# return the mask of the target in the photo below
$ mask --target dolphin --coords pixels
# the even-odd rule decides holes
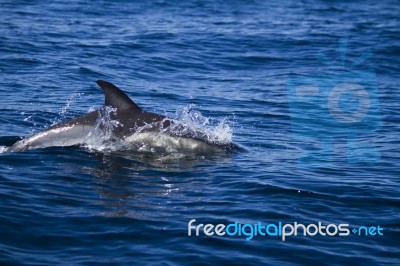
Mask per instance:
[[[180,130],[183,126],[175,121],[165,116],[143,110],[135,103],[120,89],[113,84],[103,80],[97,80],[96,82],[103,90],[105,97],[104,107],[100,109],[55,125],[43,131],[18,141],[6,150],[12,152],[22,151],[31,149],[51,147],[64,147],[84,144],[94,127],[99,124],[98,120],[106,107],[111,107],[114,111],[110,113],[110,119],[118,122],[116,126],[112,128],[112,135],[120,139],[127,139],[139,132],[143,136],[153,136],[150,140],[157,141],[167,138],[168,143],[172,142],[187,149],[202,151],[213,149],[229,152],[245,150],[232,142],[226,143],[217,143],[208,139],[206,134],[192,130]]]

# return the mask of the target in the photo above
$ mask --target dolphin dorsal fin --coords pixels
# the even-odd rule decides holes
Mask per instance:
[[[114,108],[117,108],[117,110],[122,109],[131,109],[134,111],[142,111],[142,109],[129,98],[126,94],[113,84],[109,82],[102,80],[97,80],[96,83],[103,89],[105,96],[105,106],[110,106]]]

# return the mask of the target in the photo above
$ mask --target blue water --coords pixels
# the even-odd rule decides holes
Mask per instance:
[[[0,1],[0,146],[3,151],[21,137],[37,132],[53,124],[103,106],[104,97],[94,81],[102,79],[115,83],[144,109],[173,116],[180,110],[191,105],[203,116],[217,122],[225,119],[232,130],[233,141],[248,151],[224,155],[163,160],[159,155],[145,156],[114,152],[103,152],[82,147],[58,147],[0,154],[0,264],[65,265],[101,264],[144,265],[400,265],[400,196],[399,175],[400,157],[399,124],[400,6],[398,1],[195,1],[47,1]],[[305,111],[291,104],[289,81],[300,77],[329,76],[336,71],[350,71],[351,67],[339,67],[345,39],[348,39],[345,62],[352,66],[368,49],[374,54],[356,68],[375,72],[377,94],[371,102],[378,109],[373,118],[377,125],[360,137],[361,148],[371,139],[377,156],[356,155],[348,161],[346,136],[338,136],[331,145],[333,158],[313,145],[314,130],[331,123],[331,116],[323,116],[315,123],[308,123]],[[195,224],[263,223],[348,224],[350,229],[366,226],[381,226],[384,235],[314,236],[291,236],[284,241],[278,236],[257,236],[247,241],[245,236],[188,236],[188,221],[196,219]],[[299,120],[312,134],[300,137],[293,132]],[[317,149],[316,160],[301,160],[301,156]],[[325,54],[325,61],[317,54]]]

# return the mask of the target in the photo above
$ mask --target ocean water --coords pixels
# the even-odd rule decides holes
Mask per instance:
[[[2,265],[90,265],[95,264],[144,265],[400,265],[399,109],[400,6],[398,1],[260,1],[50,1],[0,1],[0,261]],[[187,153],[179,156],[102,149],[98,147],[56,147],[11,153],[6,148],[22,137],[38,132],[51,125],[102,106],[105,97],[95,83],[99,78],[115,83],[144,109],[174,117],[195,117],[195,124],[216,138],[231,139],[247,151],[194,157]],[[256,235],[247,241],[250,226],[240,235],[208,236],[193,229],[188,237],[188,222],[196,218],[194,224],[292,224],[348,224],[349,236],[303,235],[300,230],[297,236]],[[345,103],[349,109],[343,109],[334,94],[323,94],[324,89],[346,92],[346,79],[368,89],[356,91]],[[321,98],[309,97],[303,102],[296,100],[298,86],[321,93]],[[370,112],[361,117],[351,115],[363,112],[363,105]],[[361,123],[351,123],[341,120],[351,117]],[[332,111],[336,103],[345,114]],[[361,226],[373,229],[366,235]]]

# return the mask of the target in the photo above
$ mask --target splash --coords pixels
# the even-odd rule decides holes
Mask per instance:
[[[114,130],[118,127],[123,125],[118,121],[112,119],[112,115],[116,113],[117,109],[107,106],[103,108],[99,110],[98,109],[99,115],[94,126],[84,141],[83,146],[90,150],[105,151],[113,151],[121,149],[123,146],[123,140],[119,139],[114,133]]]
[[[64,106],[61,108],[60,113],[61,117],[64,119],[72,104],[76,102],[76,100],[82,96],[84,94],[82,93],[75,93],[71,95],[69,99],[68,98]]]
[[[59,115],[61,115],[57,118],[53,118],[52,121],[51,126],[53,126],[59,123],[63,120],[64,120],[68,117],[68,113],[74,104],[83,94],[84,93],[73,93],[66,101],[64,105],[58,112]],[[49,111],[51,111],[50,109]]]
[[[227,144],[232,142],[232,130],[228,123],[226,118],[222,118],[220,121],[216,120],[210,119],[204,116],[198,111],[193,109],[196,105],[191,104],[189,105],[178,109],[175,114],[174,125],[172,125],[170,131],[175,134],[179,136],[188,136],[206,139],[208,142],[216,144]]]
[[[110,107],[105,107],[99,111],[99,116],[95,125],[85,140],[83,146],[90,150],[106,152],[127,150],[141,153],[164,154],[187,154],[193,152],[209,153],[213,147],[208,143],[221,145],[230,143],[232,140],[232,129],[228,124],[226,118],[219,120],[211,119],[204,116],[198,111],[193,109],[194,105],[189,105],[177,110],[173,119],[167,118],[173,122],[170,127],[162,129],[162,123],[148,124],[135,129],[133,134],[122,139],[116,136],[115,132],[118,127],[123,126],[119,121],[111,119],[117,110]],[[158,131],[154,130],[159,126]]]
[[[8,147],[4,146],[0,146],[0,154],[6,152],[8,149]]]

